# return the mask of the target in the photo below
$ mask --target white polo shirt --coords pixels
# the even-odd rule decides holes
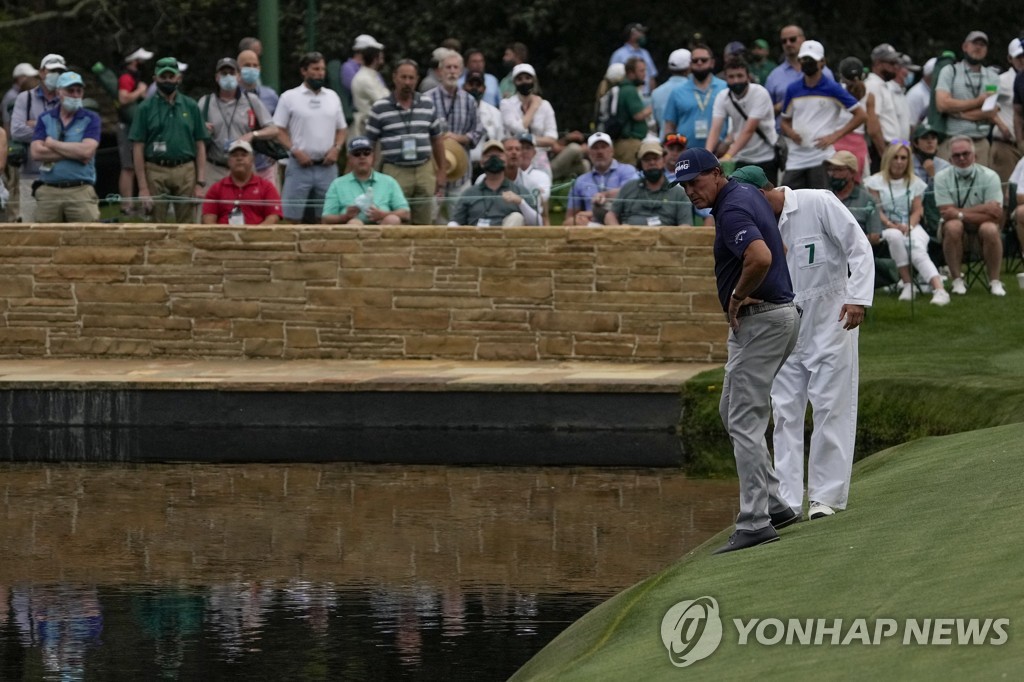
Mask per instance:
[[[315,93],[304,84],[282,93],[273,118],[275,125],[286,129],[291,139],[293,148],[303,151],[314,160],[322,159],[334,144],[335,132],[347,127],[340,100],[335,92],[325,87]]]

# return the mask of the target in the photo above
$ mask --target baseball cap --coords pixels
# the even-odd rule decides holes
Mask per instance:
[[[154,53],[146,50],[144,48],[140,47],[125,57],[125,63],[136,61],[147,61],[153,58]]]
[[[769,43],[764,38],[759,38],[754,41],[755,47],[762,49],[770,49]]]
[[[825,162],[831,165],[841,167],[847,167],[855,173],[859,171],[857,158],[849,151],[844,150],[838,152]]]
[[[522,144],[528,144],[534,147],[534,138],[532,134],[528,132],[524,132],[516,135],[516,139]]]
[[[683,47],[672,52],[669,57],[668,64],[670,70],[684,70],[690,68],[691,64],[691,51]]]
[[[824,50],[823,46],[820,42],[813,40],[806,40],[801,46],[798,53],[798,59],[808,57],[818,61],[824,59]]]
[[[170,72],[176,75],[180,73],[180,66],[178,61],[172,57],[165,57],[158,60],[155,65],[155,74],[159,76],[163,73]]]
[[[364,50],[368,48],[383,49],[384,45],[378,41],[373,36],[366,34],[362,34],[357,36],[353,44],[352,50],[356,52]]]
[[[981,31],[977,30],[972,30],[965,38],[964,42],[973,42],[979,40],[983,41],[987,44],[989,41],[987,34]]]
[[[645,155],[653,153],[663,157],[665,153],[661,143],[655,140],[643,141],[637,152],[637,159],[641,160]]]
[[[238,71],[238,66],[237,61],[233,58],[227,57],[219,59],[216,65],[215,71],[219,72],[221,68],[226,67],[230,67],[236,71]]]
[[[923,66],[923,72],[924,76],[930,76],[933,72],[935,66],[937,62],[937,58],[933,57],[927,60]]]
[[[899,62],[899,54],[891,44],[887,43],[882,43],[873,48],[870,55],[872,62]]]
[[[613,143],[611,137],[607,133],[601,132],[596,132],[589,137],[587,141],[588,146],[592,147],[597,143],[604,143],[612,147]]]
[[[726,56],[738,53],[746,52],[746,47],[742,42],[738,41],[732,41],[727,44],[724,49],[724,53]]]
[[[57,81],[56,86],[58,89],[65,88],[75,85],[82,85],[84,88],[84,83],[81,76],[75,72],[67,71],[60,75]]]
[[[242,149],[251,154],[253,153],[253,149],[250,143],[246,141],[239,139],[234,140],[227,149],[229,154],[238,149]]]
[[[625,76],[625,67],[623,63],[616,62],[608,66],[605,75],[605,79],[607,80],[612,84],[617,84],[623,80]]]
[[[67,71],[67,67],[64,59],[61,55],[55,54],[48,54],[42,59],[39,69],[56,70],[58,69]]]
[[[38,75],[38,70],[28,63],[18,63],[15,67],[11,76],[15,78],[20,77],[32,77]]]
[[[850,56],[843,59],[840,63],[838,68],[841,76],[849,80],[855,80],[861,78],[864,72],[864,66],[860,59],[854,56]]]
[[[465,82],[476,81],[480,83],[484,83],[485,81],[483,73],[476,71],[468,72],[465,78]]]
[[[494,139],[491,139],[486,141],[481,149],[481,154],[485,153],[491,149],[496,149],[504,153],[504,146],[502,142]]]
[[[675,171],[676,181],[681,183],[690,181],[706,171],[720,167],[719,159],[711,152],[702,147],[688,148],[681,154],[676,164]]]
[[[373,146],[369,139],[364,136],[355,136],[349,140],[347,146],[348,152],[351,152],[359,150],[372,150]]]
[[[899,53],[899,62],[902,67],[907,69],[913,72],[919,72],[923,69],[920,65],[914,64],[912,58],[908,55],[904,53]]]
[[[912,134],[912,140],[915,141],[924,136],[930,134],[934,134],[938,137],[942,137],[936,130],[929,125],[927,121],[925,121],[917,125]]]
[[[530,64],[526,63],[522,63],[515,66],[512,71],[512,78],[515,79],[519,75],[525,73],[535,78],[536,78],[536,73],[534,69]]]
[[[1020,57],[1024,52],[1024,42],[1019,38],[1015,38],[1009,43],[1008,50],[1008,55],[1012,58]]]
[[[740,182],[752,185],[761,189],[770,183],[764,171],[760,167],[753,165],[748,165],[735,170],[730,177]]]

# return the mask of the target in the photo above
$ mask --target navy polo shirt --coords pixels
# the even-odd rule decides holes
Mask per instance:
[[[743,254],[752,241],[764,240],[772,255],[772,264],[760,285],[747,295],[767,302],[780,304],[790,302],[794,299],[793,287],[786,262],[784,246],[775,216],[769,204],[759,190],[751,185],[730,180],[719,192],[711,214],[715,217],[716,231],[714,245],[715,269],[719,297],[724,311],[728,310],[729,300],[741,275]]]

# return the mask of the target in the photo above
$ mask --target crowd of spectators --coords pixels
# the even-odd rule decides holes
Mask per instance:
[[[188,65],[139,47],[125,56],[116,83],[119,158],[118,205],[122,215],[160,221],[242,223],[286,221],[343,224],[547,224],[553,219],[576,225],[714,224],[674,184],[674,162],[687,146],[713,151],[726,169],[756,164],[771,180],[793,188],[829,189],[870,205],[879,229],[863,222],[874,243],[894,255],[905,294],[911,266],[928,281],[938,276],[919,256],[929,240],[940,239],[956,293],[963,287],[959,268],[965,241],[978,234],[991,280],[998,281],[994,241],[1002,230],[1007,189],[1024,180],[1022,117],[1024,46],[1018,38],[1009,44],[1003,73],[985,32],[970,30],[956,54],[929,57],[922,65],[889,43],[878,44],[863,63],[858,56],[828,54],[824,44],[793,24],[779,29],[777,63],[766,38],[728,42],[720,54],[699,39],[672,50],[661,71],[646,47],[647,27],[631,22],[598,88],[589,129],[559,132],[557,113],[541,87],[543,68],[530,62],[529,47],[514,41],[502,54],[503,77],[487,72],[485,54],[452,38],[442,41],[424,66],[409,58],[389,62],[385,43],[366,33],[353,40],[351,56],[331,74],[324,54],[309,51],[296,64],[302,83],[279,94],[261,81],[261,42],[249,37],[217,61],[213,75],[188,75],[209,83],[208,93],[195,101],[180,89]],[[38,65],[18,64],[3,102],[3,198],[7,221],[90,221],[100,219],[95,163],[101,120],[89,107],[85,80],[58,54],[47,54]],[[565,198],[564,218],[552,210],[552,195]],[[970,164],[958,164],[956,141],[970,153]],[[1024,213],[1017,209],[1017,232],[1024,238]]]

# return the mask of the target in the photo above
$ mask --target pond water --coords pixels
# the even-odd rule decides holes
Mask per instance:
[[[0,680],[340,680],[344,679],[503,680],[576,619],[613,594],[660,570],[732,522],[736,512],[736,482],[691,480],[677,470],[642,469],[423,467],[344,464],[139,464],[69,465],[0,463]]]

